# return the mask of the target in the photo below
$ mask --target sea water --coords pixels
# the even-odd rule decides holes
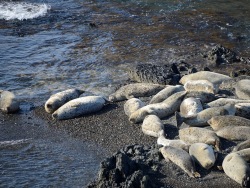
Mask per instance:
[[[21,100],[38,101],[42,103],[53,93],[70,88],[79,88],[92,93],[106,96],[114,90],[116,85],[121,83],[128,79],[127,73],[128,69],[138,63],[155,63],[159,64],[173,62],[178,59],[180,54],[187,54],[197,50],[204,45],[212,46],[219,43],[235,51],[240,55],[249,57],[250,53],[250,0],[241,0],[237,1],[231,0],[150,0],[96,0],[92,1],[82,0],[48,0],[6,1],[0,0],[0,89],[13,91]],[[18,140],[27,139],[23,137],[13,139],[11,135],[0,135],[0,165],[0,186],[7,187],[45,187],[49,186],[56,187],[74,187],[86,185],[96,174],[100,160],[85,144],[75,138],[70,137],[61,143],[52,139],[60,133],[56,131],[45,137],[33,138],[20,147],[3,147],[8,143],[13,146]],[[41,130],[46,132],[51,128],[45,127]]]

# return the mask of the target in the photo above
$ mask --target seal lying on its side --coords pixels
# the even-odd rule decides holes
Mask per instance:
[[[180,106],[180,111],[181,115],[186,117],[195,115],[203,110],[203,107],[199,99],[198,99],[191,97],[189,98],[184,99]]]
[[[236,111],[236,115],[239,116],[249,119],[250,119],[250,102],[248,103],[241,103],[235,104]]]
[[[147,135],[155,137],[158,137],[158,132],[164,129],[164,126],[160,119],[155,115],[149,115],[147,116],[146,116],[141,127],[142,128],[142,132]]]
[[[223,128],[222,128],[217,131],[216,132],[217,135],[222,138],[233,141],[240,141],[250,139],[250,127],[246,126],[227,126]]]
[[[136,97],[148,97],[153,95],[157,93],[161,90],[165,88],[165,87],[166,86],[157,84],[141,83],[133,83],[135,84],[130,84],[123,86],[120,88],[114,93],[109,96],[109,101],[114,102],[120,101]]]
[[[220,98],[216,100],[208,103],[204,106],[207,107],[216,107],[223,106],[227,104],[231,104],[246,103],[250,103],[250,100],[237,99],[227,98]]]
[[[221,74],[213,72],[207,71],[199,71],[201,72],[197,72],[192,74],[186,75],[181,78],[180,83],[184,85],[187,82],[191,80],[207,80],[216,85],[218,85],[223,82],[223,81],[232,79],[231,77]]]
[[[136,98],[132,98],[128,100],[127,100],[124,105],[124,111],[127,116],[130,117],[131,114],[142,107],[145,106],[145,103],[140,100],[141,99]]]
[[[52,95],[46,102],[45,104],[45,108],[46,112],[51,113],[52,113],[58,109],[60,107],[69,101],[79,97],[84,92],[83,90],[75,89],[70,89],[63,91]]]
[[[176,111],[178,110],[183,99],[186,93],[186,91],[180,91],[182,92],[178,92],[172,95],[161,103],[151,104],[150,104],[139,109],[133,113],[131,115],[129,119],[132,123],[138,123],[142,122],[147,115],[153,114],[161,118],[171,115]]]
[[[228,176],[232,179],[238,183],[243,187],[249,187],[250,185],[250,168],[247,162],[239,155],[235,153],[230,153],[232,154],[227,155],[223,161],[222,165],[223,169],[227,176]]]
[[[201,166],[206,169],[210,169],[214,164],[216,159],[215,156],[214,152],[212,147],[204,143],[193,143],[189,148],[189,153],[192,158]]]
[[[69,119],[77,117],[82,115],[92,113],[101,110],[103,106],[104,106],[106,102],[104,98],[100,96],[87,96],[85,97],[81,97],[70,101],[62,106],[52,114],[52,117],[59,120]]]
[[[233,152],[239,155],[245,160],[248,162],[250,162],[250,148],[247,148],[239,151]]]
[[[160,130],[162,131],[159,131],[158,135],[157,144],[159,145],[166,146],[170,146],[182,149],[188,152],[189,148],[189,145],[184,142],[185,141],[179,140],[174,140],[168,139],[165,137],[165,133],[164,130]]]
[[[207,80],[189,80],[191,81],[187,81],[184,85],[184,87],[186,91],[203,92],[211,93],[216,94],[218,91],[218,87],[217,87],[212,83]]]
[[[17,112],[20,108],[20,104],[15,95],[15,94],[9,91],[0,90],[0,108],[3,112],[8,113],[13,113]]]
[[[190,91],[192,92],[188,91],[185,97],[186,98],[193,97],[198,99],[200,100],[202,104],[207,103],[208,103],[217,99],[218,99],[218,97],[211,93],[203,92],[198,92]]]
[[[209,125],[213,128],[214,131],[216,131],[224,127],[229,126],[249,126],[250,128],[250,120],[247,119],[242,117],[231,115],[226,115],[224,116],[217,116],[213,117],[209,120],[207,121]]]
[[[236,145],[232,151],[233,152],[239,151],[245,149],[250,148],[250,139],[247,139],[247,140],[240,143]]]
[[[159,103],[163,101],[175,93],[182,91],[184,91],[184,87],[182,85],[170,86],[172,85],[168,86],[164,89],[159,92],[154,96],[152,98],[149,103],[150,104]]]
[[[207,121],[213,117],[215,116],[224,115],[234,115],[235,113],[235,109],[234,105],[228,104],[222,107],[218,107],[208,108],[192,116],[186,117],[181,116],[178,112],[175,113],[176,117],[177,127],[180,127],[183,122],[191,126],[206,126],[208,125]]]
[[[178,166],[191,177],[193,178],[200,177],[200,175],[197,171],[196,173],[195,165],[192,159],[189,154],[185,151],[179,148],[177,148],[169,146],[165,146],[161,148],[160,147],[160,151],[165,159],[166,159],[166,161],[170,160],[171,161]]]
[[[244,80],[242,80],[238,81],[235,87],[235,92],[237,97],[241,99],[245,99],[249,100],[250,98],[250,80],[246,79]]]
[[[204,128],[192,127],[187,127],[189,128],[184,128],[179,130],[179,138],[188,144],[201,143],[205,143],[209,145],[213,145],[214,146],[219,150],[220,146],[220,140],[219,138],[214,131],[209,130]]]

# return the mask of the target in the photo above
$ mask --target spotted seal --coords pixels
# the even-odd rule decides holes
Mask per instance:
[[[207,144],[203,143],[193,143],[189,148],[189,153],[192,158],[201,166],[206,169],[209,169],[214,166],[215,161],[216,159],[213,148]]]
[[[222,128],[228,126],[249,126],[250,128],[250,120],[247,119],[242,117],[231,115],[226,115],[224,116],[215,116],[208,120],[207,123],[212,127],[214,131],[217,131]]]
[[[207,80],[212,83],[216,85],[218,85],[222,83],[223,81],[232,79],[231,77],[221,74],[213,72],[207,71],[202,71],[198,72],[191,74],[186,75],[181,78],[180,83],[184,85],[187,82],[191,80]]]
[[[250,185],[250,168],[247,162],[239,155],[235,153],[230,153],[232,154],[227,155],[223,161],[222,165],[223,169],[227,176],[228,176],[232,179],[238,183],[243,187],[249,187]]]
[[[160,152],[161,152],[163,156],[166,160],[167,161],[169,160],[178,166],[191,177],[194,178],[200,177],[200,174],[196,171],[194,162],[193,161],[189,154],[185,151],[179,148],[177,148],[169,146],[165,146],[161,148],[160,147]]]
[[[55,111],[52,115],[53,118],[56,119],[61,120],[74,118],[83,115],[91,113],[96,112],[102,109],[106,102],[106,101],[103,97],[99,96],[85,96],[87,97],[82,97],[75,99],[72,100],[68,102]]]
[[[217,135],[222,138],[233,141],[240,141],[250,139],[250,127],[246,126],[227,126],[222,128],[217,131],[216,132]]]
[[[158,132],[164,129],[164,126],[160,119],[155,115],[148,115],[148,117],[147,115],[143,121],[141,128],[142,128],[142,132],[147,135],[155,137],[158,137]]]
[[[52,95],[46,102],[45,104],[45,108],[46,112],[51,113],[52,113],[58,109],[60,107],[69,101],[79,97],[85,91],[78,89],[67,89],[69,90],[62,91]]]
[[[203,110],[203,107],[199,99],[192,97],[184,99],[180,106],[180,113],[181,115],[186,117],[195,115]]]
[[[172,85],[168,86],[159,92],[154,96],[152,98],[149,103],[150,104],[158,103],[163,101],[172,95],[177,92],[184,91],[184,87],[182,85],[170,86]]]
[[[20,103],[14,93],[9,91],[1,90],[0,93],[0,107],[1,111],[5,112],[6,113],[13,113],[17,112],[20,108]]]
[[[241,103],[235,104],[236,111],[236,115],[239,116],[250,119],[250,102],[248,103]]]
[[[232,151],[233,152],[239,151],[245,149],[250,148],[250,139],[248,139],[246,140],[242,142],[241,142],[234,147]]]
[[[215,116],[224,115],[234,115],[235,113],[235,109],[234,105],[228,104],[227,105],[220,107],[218,107],[208,108],[200,112],[195,115],[187,117],[182,116],[181,114],[177,112],[175,113],[177,125],[177,127],[180,127],[183,122],[191,126],[206,126],[208,125],[207,121],[213,117]]]
[[[174,112],[178,110],[183,99],[186,93],[186,91],[180,91],[182,92],[178,92],[172,95],[161,103],[150,104],[139,109],[133,113],[131,115],[129,119],[130,122],[134,123],[138,123],[142,122],[147,115],[151,115],[152,114],[156,115],[160,118],[166,117],[173,114]]]
[[[246,79],[245,79],[238,81],[236,84],[235,89],[235,93],[238,98],[243,99],[250,100],[250,80]]]
[[[218,86],[217,88],[214,84],[207,80],[191,80],[187,81],[184,85],[184,87],[186,91],[203,92],[211,93],[216,94],[218,91]]]
[[[217,99],[219,98],[214,94],[205,92],[204,92],[188,91],[185,97],[186,98],[193,97],[198,99],[200,100],[202,104],[207,103],[208,103]]]
[[[220,146],[220,140],[219,138],[214,131],[208,129],[196,127],[187,127],[189,128],[184,128],[179,130],[179,138],[188,144],[201,143],[205,143],[209,145],[213,145],[214,146],[219,150]]]
[[[124,103],[124,111],[127,116],[130,117],[131,114],[142,107],[145,106],[145,103],[140,100],[141,99],[136,98],[132,98],[128,100]]]
[[[237,99],[229,98],[220,98],[218,99],[213,101],[206,104],[205,107],[207,108],[212,107],[216,107],[223,106],[227,104],[233,104],[235,105],[239,103],[250,103],[250,100]]]
[[[135,83],[133,84],[129,84],[121,87],[114,93],[110,95],[109,96],[109,101],[113,102],[120,101],[132,98],[143,97],[148,97],[153,95],[157,93],[161,90],[165,88],[165,86],[164,85],[145,83]]]

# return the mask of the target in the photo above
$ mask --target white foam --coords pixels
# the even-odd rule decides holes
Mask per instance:
[[[0,5],[0,19],[10,20],[15,19],[21,20],[37,18],[37,17],[44,16],[51,7],[49,5],[45,4],[32,3],[18,2],[1,2]]]

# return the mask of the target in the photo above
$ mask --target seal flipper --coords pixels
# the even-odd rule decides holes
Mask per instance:
[[[184,121],[184,119],[179,112],[176,111],[175,113],[176,123],[176,127],[179,128],[182,124]]]

